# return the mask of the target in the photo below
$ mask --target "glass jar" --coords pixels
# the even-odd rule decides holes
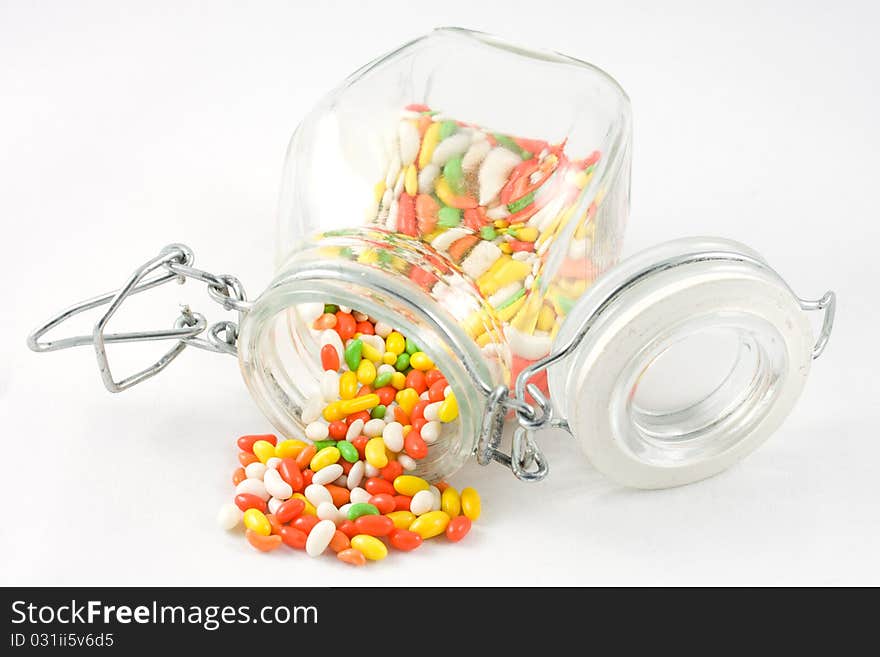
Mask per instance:
[[[191,249],[173,244],[136,270],[120,290],[82,302],[57,314],[28,337],[35,352],[92,344],[105,386],[115,393],[155,375],[190,345],[237,355],[246,384],[262,411],[284,437],[301,438],[310,424],[331,422],[342,407],[327,411],[342,385],[334,378],[342,357],[351,371],[373,358],[366,370],[377,382],[379,369],[409,373],[419,352],[419,369],[443,374],[439,392],[450,410],[424,456],[405,467],[432,480],[446,479],[473,455],[481,465],[500,461],[522,480],[542,479],[549,470],[534,433],[552,426],[572,433],[595,469],[626,485],[654,488],[685,484],[718,473],[754,449],[780,425],[798,399],[813,360],[826,346],[834,318],[835,296],[831,291],[815,302],[800,299],[761,256],[740,243],[718,238],[686,238],[662,244],[617,263],[628,209],[631,132],[629,101],[619,85],[601,70],[563,55],[527,50],[472,31],[440,29],[361,68],[316,106],[293,135],[284,169],[275,280],[251,303],[237,279],[196,269]],[[185,308],[172,329],[106,334],[106,324],[128,296],[185,277],[206,283],[212,299],[239,313],[238,323],[223,320],[209,327],[204,317]],[[104,343],[174,339],[175,344],[158,362],[122,380],[113,378]],[[109,304],[92,334],[45,342],[43,335],[76,314]],[[814,341],[806,312],[825,310],[821,331]],[[329,328],[343,316],[361,328],[342,331]],[[516,418],[509,450],[503,446],[503,427]],[[363,393],[374,379],[358,375],[356,384]],[[397,352],[382,337],[397,330]],[[337,419],[349,427],[355,414],[346,412]],[[369,344],[376,355],[361,360]]]

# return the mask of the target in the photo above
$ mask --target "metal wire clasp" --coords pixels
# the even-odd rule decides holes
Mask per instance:
[[[111,318],[129,296],[151,289],[172,281],[183,283],[187,277],[207,283],[209,295],[228,310],[236,310],[239,314],[239,322],[250,307],[243,287],[237,278],[227,275],[216,275],[193,268],[194,254],[186,245],[172,244],[162,249],[159,254],[136,269],[121,288],[83,301],[61,311],[31,333],[27,339],[28,348],[36,352],[46,352],[90,344],[94,347],[100,373],[105,386],[111,392],[120,392],[155,375],[168,366],[188,345],[220,353],[236,354],[238,324],[228,321],[221,321],[209,326],[204,316],[190,310],[189,306],[183,306],[172,328],[111,334],[106,333],[106,327]],[[159,360],[144,369],[121,380],[114,379],[107,359],[106,342],[138,342],[170,339],[178,341]],[[40,341],[46,333],[78,314],[108,304],[107,310],[97,321],[91,334],[77,336],[51,341]],[[163,269],[163,273],[151,276],[155,271]],[[207,338],[199,337],[207,330]]]

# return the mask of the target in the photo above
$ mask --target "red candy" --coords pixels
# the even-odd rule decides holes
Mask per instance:
[[[395,398],[397,390],[391,386],[385,386],[374,391],[378,395],[380,400],[380,404],[386,406],[390,405]]]
[[[312,479],[314,475],[314,473],[311,469],[307,468],[302,471],[303,483],[303,488],[307,487],[312,483]]]
[[[266,434],[264,435],[246,435],[238,438],[237,443],[238,447],[243,451],[252,453],[253,449],[253,444],[259,440],[264,440],[271,443],[272,445],[276,445],[277,439],[275,435],[271,434]]]
[[[412,498],[410,496],[402,495],[394,495],[395,506],[395,510],[402,510],[409,511]]]
[[[338,420],[330,423],[328,428],[330,437],[336,440],[341,440],[345,438],[347,432],[348,426],[343,420]]]
[[[296,498],[291,498],[280,505],[276,511],[275,516],[276,518],[282,525],[290,522],[301,515],[305,508],[305,503],[303,500]]]
[[[377,507],[378,511],[383,515],[394,511],[396,507],[394,497],[386,493],[381,493],[383,494],[374,495],[367,501]]]
[[[347,417],[345,421],[347,425],[351,425],[355,421],[360,418],[364,423],[368,422],[371,418],[369,411],[361,411],[356,413],[351,414]],[[357,395],[360,396],[360,393]]]
[[[424,372],[414,369],[406,375],[405,384],[406,388],[414,388],[420,396],[427,388]]]
[[[292,548],[299,549],[304,549],[307,541],[307,533],[293,526],[281,526],[280,535],[282,542]]]
[[[405,426],[410,424],[409,418],[405,411],[399,406],[394,406],[393,409],[394,419],[402,425]]]
[[[410,551],[420,546],[423,541],[422,537],[414,532],[402,529],[393,529],[388,535],[390,544],[396,549],[403,551]]]
[[[471,530],[471,520],[463,514],[452,519],[447,526],[446,531],[446,535],[449,540],[453,542],[458,542]]]
[[[358,451],[360,459],[365,459],[365,447],[367,443],[370,439],[365,435],[361,435],[351,441],[352,443]]]
[[[384,479],[391,482],[397,477],[403,474],[403,468],[399,462],[395,461],[389,461],[388,465],[380,469],[380,476]]]
[[[339,354],[336,348],[330,344],[326,344],[321,348],[320,355],[322,367],[325,370],[330,370],[335,372],[339,370],[340,364]]]
[[[242,512],[252,508],[260,511],[264,513],[267,511],[267,503],[261,498],[249,493],[243,493],[235,496],[234,501],[236,505]]]
[[[300,515],[289,525],[307,534],[308,534],[319,521],[317,517],[313,515]]]
[[[437,380],[445,378],[440,370],[436,369],[431,369],[426,372],[425,376],[426,383],[430,388]]]
[[[344,313],[341,311],[336,312],[337,322],[335,329],[344,343],[347,340],[353,337],[356,331],[356,321],[350,313]]]
[[[405,438],[404,443],[404,449],[407,455],[414,459],[421,459],[428,455],[428,446],[415,429],[412,429]]]
[[[305,486],[302,473],[294,458],[287,457],[282,460],[277,469],[282,479],[291,486],[294,492],[301,492]]]
[[[345,520],[339,525],[337,529],[344,534],[350,539],[357,535],[359,533],[355,525],[355,523],[349,520]]]
[[[374,326],[368,321],[364,321],[356,323],[356,333],[360,333],[366,335],[374,335]]]
[[[393,496],[396,492],[391,482],[377,477],[367,478],[364,488],[372,495],[387,494]]]
[[[445,400],[444,390],[448,384],[444,378],[442,378],[436,382],[428,389],[429,403],[439,402]]]
[[[365,515],[357,518],[354,522],[355,527],[359,533],[374,536],[385,536],[394,530],[394,524],[392,520],[386,516],[382,515]]]

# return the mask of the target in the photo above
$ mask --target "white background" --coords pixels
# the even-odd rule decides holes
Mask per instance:
[[[0,423],[4,522],[0,523],[0,583],[133,585],[536,584],[880,584],[880,405],[878,401],[878,116],[878,12],[876,3],[521,2],[356,3],[0,2],[0,211],[4,291],[0,305]],[[190,244],[204,268],[239,274],[253,296],[271,279],[276,194],[286,141],[299,119],[323,93],[362,63],[436,26],[450,24],[482,29],[531,46],[546,46],[593,62],[611,72],[631,95],[636,120],[629,252],[674,236],[712,233],[743,240],[764,254],[803,297],[837,289],[841,303],[833,339],[824,357],[816,363],[802,399],[783,428],[745,462],[709,481],[673,490],[646,492],[622,489],[588,469],[575,445],[558,435],[544,438],[553,472],[544,484],[521,485],[499,467],[469,466],[452,479],[458,485],[475,484],[484,496],[484,516],[463,544],[439,542],[356,571],[328,557],[316,561],[285,549],[265,556],[215,526],[215,509],[230,496],[236,435],[271,430],[249,398],[232,359],[191,349],[158,378],[114,397],[103,390],[90,348],[39,356],[24,348],[27,331],[64,304],[116,286],[133,267],[173,240]],[[135,304],[116,327],[167,326],[183,299],[216,320],[218,313],[199,285],[191,283]],[[141,364],[155,352],[119,349],[119,366]]]

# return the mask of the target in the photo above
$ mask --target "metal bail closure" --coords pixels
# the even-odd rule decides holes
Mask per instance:
[[[90,344],[94,347],[99,370],[105,386],[111,393],[119,392],[150,378],[164,369],[188,346],[235,355],[238,325],[228,321],[217,322],[209,327],[206,318],[184,306],[171,329],[153,330],[106,334],[106,325],[128,297],[173,281],[183,283],[186,278],[193,278],[207,283],[210,296],[227,309],[239,311],[239,320],[249,308],[244,289],[238,279],[228,275],[215,275],[193,268],[194,256],[192,250],[181,244],[172,244],[162,249],[159,254],[136,269],[121,288],[83,301],[61,311],[31,333],[27,340],[28,347],[35,352],[47,352]],[[142,370],[120,380],[113,377],[106,354],[106,342],[137,342],[158,340],[174,340],[178,341],[160,359]],[[82,335],[51,341],[40,341],[45,334],[78,314],[106,305],[110,305],[96,323],[91,335]],[[156,271],[164,268],[166,272],[151,276]],[[207,330],[208,339],[198,337]]]

